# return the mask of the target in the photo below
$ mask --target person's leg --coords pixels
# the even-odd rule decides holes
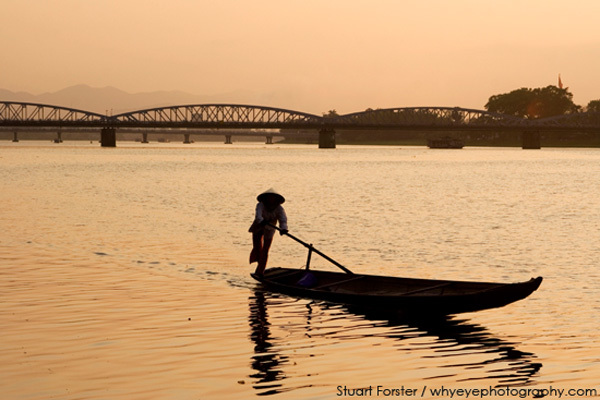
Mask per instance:
[[[252,236],[253,246],[252,250],[250,254],[250,264],[257,262],[260,260],[260,255],[262,251],[263,241],[263,232],[254,232]]]
[[[265,234],[263,238],[262,249],[261,249],[257,267],[255,272],[260,275],[264,273],[267,263],[269,250],[273,240],[273,235]]]

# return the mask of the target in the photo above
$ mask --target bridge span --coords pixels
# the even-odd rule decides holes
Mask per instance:
[[[507,132],[519,132],[522,136],[523,148],[540,148],[540,132],[556,131],[586,133],[600,133],[600,113],[579,113],[537,120],[532,120],[479,110],[456,107],[411,107],[368,110],[343,115],[321,116],[303,112],[263,106],[231,104],[209,104],[169,106],[133,111],[110,116],[78,109],[44,104],[2,101],[0,105],[0,127],[11,128],[92,128],[101,129],[101,142],[104,147],[116,147],[116,130],[120,128],[135,128],[149,130],[163,129],[180,130],[184,135],[184,141],[189,143],[190,129],[217,129],[314,130],[319,131],[319,148],[334,148],[336,144],[335,137],[336,130],[400,130],[454,132],[484,131]],[[230,134],[226,134],[226,143],[231,141]],[[266,134],[268,143],[272,135]],[[13,140],[18,141],[16,132]]]

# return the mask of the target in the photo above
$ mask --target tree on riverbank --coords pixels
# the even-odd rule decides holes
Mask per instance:
[[[486,111],[501,113],[529,119],[537,119],[579,112],[581,107],[573,103],[573,94],[568,91],[568,88],[560,88],[552,85],[544,88],[523,88],[512,91],[508,93],[491,96],[485,107]]]
[[[588,112],[600,112],[600,100],[592,100],[594,101],[590,101],[587,106],[586,109]]]
[[[334,109],[327,112],[328,113],[324,112],[322,113],[324,118],[334,118],[339,116],[338,112]]]

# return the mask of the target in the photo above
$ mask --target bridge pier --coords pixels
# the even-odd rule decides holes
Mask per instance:
[[[322,128],[319,132],[319,148],[336,148],[336,145],[335,130],[331,128]]]
[[[18,135],[19,134],[15,131],[14,133],[12,142],[19,142]]]
[[[106,127],[101,130],[101,147],[116,147],[116,129],[111,127]]]
[[[232,135],[225,135],[225,142],[223,143],[228,144],[232,144]]]
[[[541,149],[541,136],[539,130],[529,130],[527,131],[523,131],[522,136],[522,149]]]
[[[146,144],[149,143],[148,138],[148,133],[142,133],[142,139],[141,143],[142,143]]]
[[[266,137],[266,144],[273,144],[273,135],[269,135],[267,136]]]
[[[184,139],[183,143],[186,144],[191,144],[190,137],[190,133],[185,133],[184,135]]]
[[[62,137],[62,133],[63,132],[59,131],[57,133],[57,138],[52,141],[55,143],[61,143],[63,142]]]

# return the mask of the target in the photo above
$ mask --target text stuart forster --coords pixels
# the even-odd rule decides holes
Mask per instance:
[[[477,398],[496,397],[519,398],[540,398],[548,396],[555,398],[588,397],[596,397],[598,394],[598,390],[594,388],[555,388],[551,386],[548,388],[526,388],[504,387],[496,387],[468,389],[458,388],[429,388],[425,385],[419,389],[402,387],[398,388],[386,388],[382,386],[363,388],[356,388],[352,389],[345,386],[337,386],[337,396],[354,397],[369,397],[373,396],[388,397],[424,397],[425,395],[444,398]]]

